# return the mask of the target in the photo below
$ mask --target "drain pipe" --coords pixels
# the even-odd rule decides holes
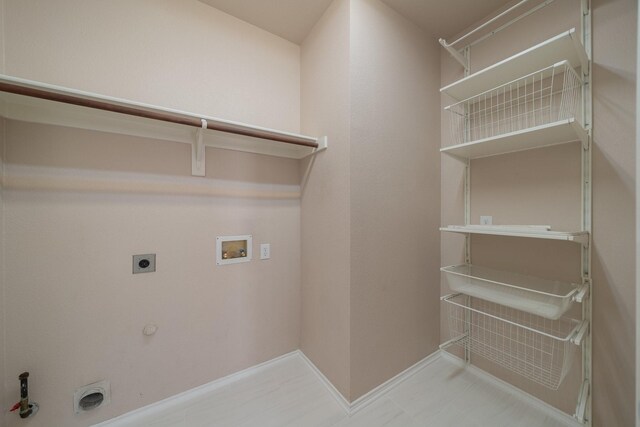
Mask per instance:
[[[20,409],[19,414],[21,418],[29,418],[35,415],[38,411],[39,407],[37,403],[29,403],[28,388],[28,381],[29,373],[25,372],[19,375],[20,385],[20,401],[10,410],[13,411]]]

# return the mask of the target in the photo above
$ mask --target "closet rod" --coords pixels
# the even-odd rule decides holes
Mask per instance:
[[[0,91],[25,96],[101,110],[183,125],[198,128],[203,127],[201,118],[148,110],[132,106],[127,106],[109,102],[104,100],[88,99],[77,96],[3,82],[0,82]],[[266,130],[247,127],[241,125],[219,121],[209,118],[204,118],[207,122],[207,129],[228,133],[269,140],[295,145],[318,148],[319,144],[315,139],[282,134]]]
[[[525,3],[526,3],[530,0],[522,0],[506,10],[484,23],[462,36],[453,42],[447,43],[445,39],[439,39],[440,44],[444,47],[447,48],[451,47],[489,25],[497,20]]]

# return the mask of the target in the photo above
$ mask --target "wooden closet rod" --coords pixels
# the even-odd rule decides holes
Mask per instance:
[[[202,124],[201,118],[176,115],[129,106],[99,100],[82,98],[82,97],[18,85],[4,82],[0,82],[0,91],[20,95],[96,109],[161,121],[200,128]],[[228,133],[269,140],[290,144],[318,148],[319,144],[314,139],[289,135],[285,135],[267,130],[251,128],[231,123],[227,123],[207,118],[207,129]]]

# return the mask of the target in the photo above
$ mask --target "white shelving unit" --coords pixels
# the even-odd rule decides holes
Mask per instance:
[[[472,348],[473,353],[502,366],[552,390],[557,390],[571,366],[576,348],[584,339],[585,323],[574,319],[564,318],[553,320],[531,314],[517,309],[476,298],[470,305],[464,294],[451,294],[441,298],[447,305],[447,316],[449,331],[453,337],[448,344]]]
[[[575,348],[582,347],[582,379],[574,418],[586,425],[591,425],[591,317],[592,295],[591,270],[591,62],[591,16],[590,1],[584,0],[580,4],[582,23],[580,35],[572,29],[503,60],[478,72],[469,75],[469,45],[457,51],[453,45],[479,30],[474,30],[450,44],[441,38],[440,42],[465,68],[465,78],[441,88],[441,92],[456,101],[444,109],[450,118],[452,145],[443,147],[441,152],[464,162],[464,224],[441,227],[440,231],[465,235],[465,260],[463,264],[441,268],[443,280],[454,293],[441,298],[448,308],[449,338],[440,348],[460,345],[469,364],[473,354],[489,360],[556,391],[573,363]],[[473,159],[547,147],[580,140],[579,149],[582,160],[582,222],[580,231],[557,231],[548,226],[516,225],[473,225],[470,218],[470,171]],[[581,251],[581,283],[570,283],[550,280],[473,265],[471,261],[471,239],[476,234],[578,243]],[[582,318],[578,320],[563,317],[574,303],[582,304]],[[528,15],[530,11],[502,26],[492,34]],[[532,9],[537,11],[543,4]]]
[[[578,140],[584,144],[588,143],[588,133],[575,119],[571,118],[555,122],[504,134],[497,137],[486,138],[442,148],[440,152],[465,160],[474,159],[498,155],[568,143]]]
[[[543,66],[551,65],[564,60],[568,60],[573,68],[580,67],[584,69],[588,68],[589,59],[582,42],[574,29],[572,29],[503,60],[440,89],[441,93],[445,94],[456,100],[462,100],[481,93],[506,82],[512,81],[528,74]]]
[[[451,136],[457,143],[452,146],[443,148],[441,152],[465,159],[470,159],[561,144],[580,140],[585,147],[588,143],[588,134],[584,128],[580,116],[582,105],[582,91],[583,81],[566,59],[445,107],[449,117]]]
[[[451,266],[440,268],[446,282],[452,292],[460,293],[523,311],[549,319],[556,320],[565,314],[574,301],[582,302],[586,294],[586,287],[571,283],[550,280],[472,265],[463,265]]]
[[[33,123],[47,124],[115,133],[169,141],[192,144],[192,173],[196,176],[204,176],[205,166],[204,147],[210,147],[297,159],[309,156],[327,148],[327,137],[314,137],[275,130],[214,117],[161,107],[8,76],[0,74],[0,115],[8,119]]]
[[[493,226],[471,225],[452,225],[440,228],[441,231],[448,232],[466,234],[477,234],[514,237],[544,239],[565,241],[578,243],[584,246],[588,246],[589,242],[589,233],[585,231],[568,232],[554,231],[548,230],[540,227],[530,226]]]

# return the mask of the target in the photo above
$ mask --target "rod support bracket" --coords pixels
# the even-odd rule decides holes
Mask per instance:
[[[325,136],[317,138],[317,142],[318,146],[310,153],[303,157],[304,158],[314,155],[319,152],[326,150],[328,147],[328,136]]]
[[[205,119],[201,119],[201,128],[197,129],[195,139],[192,145],[192,175],[204,177],[206,172],[205,153],[205,147],[203,141],[203,130],[208,129],[208,124]]]
[[[465,70],[465,74],[469,71],[469,66],[467,58],[452,46],[447,43],[445,39],[439,38],[439,43],[451,54],[453,58],[463,66]]]

